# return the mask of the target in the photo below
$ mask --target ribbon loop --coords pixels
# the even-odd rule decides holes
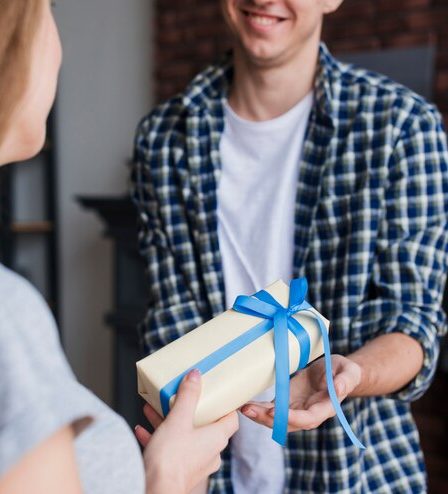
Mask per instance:
[[[233,309],[239,312],[249,315],[253,315],[259,317],[265,318],[272,319],[276,313],[277,308],[271,304],[257,298],[242,295],[237,297],[233,306]]]
[[[305,300],[306,295],[308,290],[308,284],[306,278],[302,277],[303,278],[298,278],[291,280],[290,285],[290,289],[289,308],[292,309],[297,306],[300,306]]]
[[[279,309],[284,308],[270,293],[264,290],[261,290],[255,294],[254,297],[273,306],[278,308]]]

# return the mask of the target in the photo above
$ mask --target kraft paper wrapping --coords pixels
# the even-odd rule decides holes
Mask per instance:
[[[201,396],[196,411],[194,424],[198,426],[210,423],[237,409],[260,393],[271,387],[275,381],[274,366],[275,358],[273,338],[273,330],[271,330],[203,375]],[[258,317],[243,314],[230,309],[216,317],[151,355],[137,362],[138,392],[159,414],[163,415],[160,400],[160,391],[166,384],[202,359],[248,330],[263,320]],[[293,316],[309,334],[311,346],[309,363],[323,354],[322,340],[319,329],[311,313],[302,311]],[[289,287],[280,280],[264,289],[286,308],[289,298]],[[290,375],[297,370],[300,356],[300,349],[296,338],[289,332]],[[312,308],[313,312],[321,317],[328,331],[330,322]],[[175,395],[170,402],[172,406]]]

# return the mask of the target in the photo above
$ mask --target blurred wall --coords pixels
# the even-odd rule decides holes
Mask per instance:
[[[134,130],[139,119],[150,109],[152,98],[152,0],[56,0],[55,15],[64,48],[64,61],[61,73],[56,115],[57,128],[59,241],[60,249],[60,286],[62,299],[61,322],[66,352],[78,378],[106,401],[111,399],[112,355],[111,331],[103,324],[103,315],[112,307],[112,248],[110,242],[102,238],[102,225],[96,216],[81,209],[75,201],[76,195],[115,195],[127,192],[128,171],[126,165],[131,155]]]

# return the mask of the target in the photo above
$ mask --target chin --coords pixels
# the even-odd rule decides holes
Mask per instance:
[[[267,66],[276,65],[283,57],[284,50],[278,47],[275,49],[271,46],[267,46],[263,43],[264,44],[252,45],[246,45],[241,47],[246,59],[249,59],[254,65],[259,66],[265,67]]]
[[[35,129],[32,131],[28,128],[15,129],[15,132],[8,134],[0,147],[0,166],[18,162],[26,161],[35,157],[41,151],[44,146],[46,138],[46,126],[44,126],[40,129]]]
[[[24,161],[32,158],[36,156],[43,148],[45,144],[46,136],[46,126],[44,125],[37,129],[29,129],[22,137],[22,145],[18,147],[18,151],[21,155],[16,161]]]

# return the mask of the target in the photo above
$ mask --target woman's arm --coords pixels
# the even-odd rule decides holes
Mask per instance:
[[[50,494],[81,494],[82,490],[77,468],[73,443],[74,433],[70,425],[60,430],[24,456],[0,481],[0,494],[28,494],[35,492]]]

